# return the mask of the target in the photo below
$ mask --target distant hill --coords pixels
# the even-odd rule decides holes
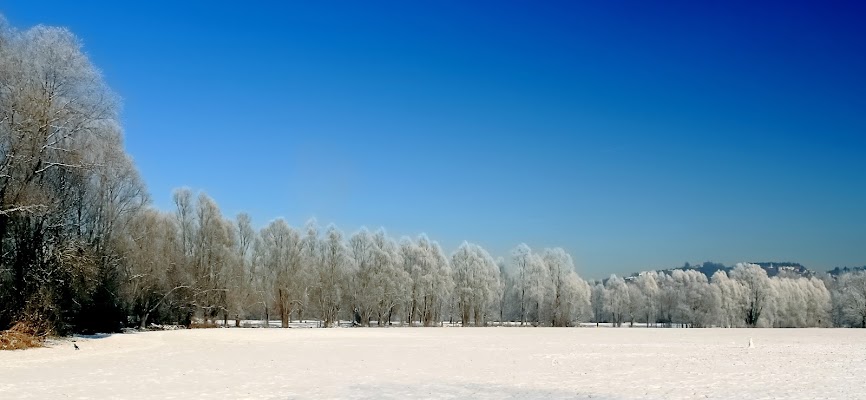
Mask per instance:
[[[723,264],[707,261],[699,265],[691,265],[688,263],[681,267],[669,269],[670,271],[679,269],[680,270],[687,270],[691,269],[700,271],[709,278],[715,273],[720,270],[722,270],[729,273],[732,267],[728,267]]]
[[[791,276],[797,276],[808,277],[815,276],[815,272],[798,263],[792,262],[751,262],[758,265],[764,269],[770,277],[777,276],[780,274]],[[729,274],[734,267],[718,263],[707,261],[697,265],[693,265],[686,263],[680,267],[659,270],[656,272],[667,272],[675,270],[696,270],[704,274],[709,278],[718,271],[724,271]],[[638,273],[631,276],[636,277]],[[863,269],[866,269],[864,265]]]
[[[866,266],[862,266],[860,267],[845,267],[841,268],[837,267],[833,269],[828,271],[828,275],[829,274],[833,276],[836,276],[847,273],[866,270]]]
[[[815,275],[814,271],[808,269],[799,263],[787,262],[756,262],[753,264],[757,264],[766,270],[769,276],[776,276],[780,274],[791,274],[795,276],[811,277]]]
[[[807,268],[800,263],[792,262],[751,262],[760,266],[767,272],[768,276],[772,277],[780,275],[798,277],[811,277],[819,275],[816,271]],[[665,272],[669,273],[675,270],[696,270],[702,273],[709,278],[718,271],[720,270],[730,273],[733,267],[718,263],[707,261],[700,264],[694,264],[686,263],[680,267],[657,270],[654,271],[661,273]],[[826,272],[832,276],[836,276],[851,272],[860,271],[866,271],[866,265],[858,267],[837,267]],[[637,278],[640,274],[640,272],[624,278],[630,280]],[[608,280],[603,278],[602,283]]]

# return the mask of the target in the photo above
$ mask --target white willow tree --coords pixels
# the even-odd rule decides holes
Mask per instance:
[[[642,317],[645,306],[649,303],[648,300],[639,286],[634,281],[626,281],[629,295],[629,300],[627,308],[627,319],[630,327],[634,327],[634,322]]]
[[[514,308],[517,304],[517,295],[514,278],[509,272],[508,264],[504,258],[498,257],[495,262],[499,272],[500,292],[500,296],[498,300],[498,307],[499,311],[498,320],[501,326],[506,321],[513,321]]]
[[[121,293],[125,301],[131,308],[130,313],[136,316],[138,325],[141,329],[146,328],[150,318],[177,290],[189,288],[183,285],[177,286],[172,285],[170,274],[181,259],[180,245],[177,241],[175,221],[171,216],[163,214],[156,210],[149,209],[140,213],[127,225],[123,251],[128,256],[121,274],[123,283]]]
[[[696,270],[675,270],[671,272],[674,289],[678,295],[678,303],[676,309],[679,322],[692,327],[711,327],[717,319],[720,312],[719,288],[710,285],[706,275]]]
[[[213,320],[221,313],[227,321],[227,289],[231,266],[234,262],[234,251],[236,239],[232,224],[223,217],[215,201],[205,194],[200,193],[196,207],[196,226],[198,230],[195,235],[193,266],[195,285],[194,301],[202,313],[205,320]]]
[[[520,321],[522,326],[526,323],[528,310],[530,306],[531,290],[531,265],[532,252],[530,247],[523,242],[511,251],[510,264],[515,276],[515,286],[517,295],[518,311]]]
[[[418,309],[424,295],[422,288],[423,284],[422,280],[424,264],[426,264],[426,256],[417,246],[411,238],[403,238],[400,243],[401,258],[403,262],[402,268],[410,276],[409,297],[403,308],[404,310],[402,319],[411,326],[416,319],[420,320]]]
[[[350,250],[343,238],[343,233],[332,224],[326,230],[325,235],[320,244],[321,262],[318,268],[313,271],[312,294],[316,301],[323,327],[331,327],[339,321],[340,312],[344,304],[351,303],[349,283],[349,277],[356,272],[355,263]]]
[[[552,326],[569,326],[581,318],[588,310],[590,294],[589,286],[576,274],[572,257],[562,248],[545,249],[542,258],[543,262],[546,267],[550,281],[550,317]]]
[[[864,328],[866,328],[866,271],[856,271],[841,275],[838,279],[836,296],[840,305],[840,309],[847,324]]]
[[[228,299],[229,308],[235,317],[235,326],[239,328],[241,318],[252,308],[256,301],[255,289],[255,273],[252,262],[254,246],[257,234],[252,225],[251,217],[245,213],[240,213],[236,218],[234,226],[236,241],[234,262],[230,273]]]
[[[807,282],[803,279],[798,280],[798,283],[805,286],[803,292],[807,293],[807,310],[806,310],[808,325],[818,327],[827,327],[832,326],[831,312],[832,306],[832,298],[830,290],[826,286],[824,281],[816,277],[810,277]]]
[[[611,321],[617,327],[621,326],[624,321],[627,314],[629,301],[629,292],[624,279],[619,277],[614,274],[605,282],[604,289],[604,308],[606,313],[610,315]]]
[[[598,282],[592,287],[591,296],[591,304],[593,319],[597,327],[600,323],[605,321],[605,315],[606,293],[604,285],[600,282]]]
[[[349,239],[349,247],[357,267],[357,273],[351,277],[350,291],[352,299],[353,314],[357,313],[357,322],[368,327],[373,314],[377,309],[379,297],[378,290],[380,286],[378,281],[376,265],[376,250],[372,235],[366,227],[362,227],[359,231],[353,234]]]
[[[448,260],[438,243],[429,239],[426,235],[420,235],[415,246],[411,248],[416,251],[415,260],[420,267],[419,282],[412,282],[417,291],[418,298],[412,299],[423,326],[432,326],[441,321],[442,311],[451,293],[453,284]]]
[[[743,286],[743,294],[744,298],[742,311],[741,315],[746,325],[750,327],[758,326],[763,312],[770,304],[772,300],[771,295],[771,288],[769,278],[765,270],[756,264],[742,263],[738,263],[731,272],[730,277],[735,281]]]
[[[384,230],[380,230],[373,236],[374,248],[374,279],[377,284],[374,286],[376,295],[376,313],[378,325],[391,324],[395,312],[410,302],[411,296],[409,291],[412,284],[412,279],[408,272],[403,269],[403,255],[395,241],[387,236]]]
[[[470,322],[477,326],[484,326],[492,306],[496,305],[496,300],[499,296],[498,268],[492,258],[484,249],[477,245],[464,242],[452,255],[451,260],[454,276],[456,302],[460,317],[463,326],[469,326]]]
[[[411,279],[409,291],[409,300],[405,306],[405,320],[411,324],[417,321],[427,327],[434,323],[433,319],[439,314],[438,310],[443,300],[441,292],[445,287],[445,282],[447,271],[444,266],[448,265],[442,262],[441,250],[438,245],[430,241],[425,235],[420,235],[417,242],[405,237],[400,245],[404,269]]]
[[[191,192],[187,187],[174,191],[174,198],[176,207],[175,214],[182,257],[177,270],[178,285],[190,288],[182,291],[182,308],[187,312],[186,323],[192,315],[197,315],[205,321],[214,321],[222,312],[223,320],[227,319],[228,310],[227,287],[235,257],[236,236],[234,228],[230,222],[224,219],[215,201],[202,192],[194,205]]]
[[[522,326],[528,321],[537,326],[544,321],[552,320],[552,313],[551,305],[554,300],[551,296],[554,292],[554,280],[551,276],[551,271],[544,259],[543,254],[535,253],[525,244],[519,244],[512,252],[510,260],[511,267],[515,272],[515,283],[518,312]]]
[[[730,328],[743,326],[745,322],[742,317],[742,312],[745,300],[744,287],[736,281],[732,280],[724,270],[719,270],[714,273],[711,279],[712,285],[718,289],[719,297],[719,313],[717,321],[721,326]]]
[[[639,311],[641,319],[646,323],[647,327],[651,324],[655,324],[657,320],[658,300],[660,291],[657,279],[659,275],[654,271],[640,273],[636,279],[636,285],[640,291],[640,307]]]
[[[117,99],[83,51],[81,42],[67,29],[41,26],[21,32],[14,30],[0,17],[0,171],[0,325],[2,330],[17,320],[38,318],[60,332],[76,327],[117,329],[119,274],[125,255],[119,253],[123,239],[114,240],[115,235],[147,201],[147,196],[131,161],[123,151]]]
[[[776,276],[770,280],[774,295],[774,306],[773,326],[794,328],[827,326],[830,318],[831,301],[830,294],[822,281],[814,277],[807,278],[799,277],[780,277]]]
[[[261,230],[258,251],[258,260],[266,275],[273,278],[269,281],[273,286],[262,289],[268,292],[264,301],[274,300],[277,311],[279,313],[282,327],[288,328],[293,309],[303,303],[307,279],[302,258],[302,251],[300,234],[289,226],[285,220],[277,219]]]
[[[807,325],[806,314],[807,308],[805,295],[808,295],[801,291],[801,287],[797,283],[798,279],[794,279],[774,277],[769,280],[773,295],[774,305],[771,326],[789,328],[802,327]]]
[[[299,320],[304,320],[305,311],[312,306],[312,286],[316,284],[317,275],[322,267],[323,260],[322,257],[322,243],[320,242],[318,221],[313,217],[306,222],[304,229],[305,233],[301,240],[301,254],[303,265],[302,270],[307,272],[309,280],[304,282],[302,300],[298,305],[297,310]]]
[[[659,273],[657,279],[659,287],[657,307],[659,322],[663,323],[665,327],[670,327],[677,322],[679,303],[680,305],[680,294],[673,278],[668,273]]]

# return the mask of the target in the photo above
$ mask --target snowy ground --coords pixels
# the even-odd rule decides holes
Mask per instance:
[[[49,348],[0,353],[0,399],[126,398],[187,399],[215,396],[234,399],[353,398],[461,398],[484,399],[517,398],[589,398],[612,399],[637,398],[805,398],[863,399],[866,394],[866,330],[822,329],[751,329],[471,328],[341,328],[333,329],[219,329],[167,331],[113,335],[102,338],[75,338],[81,350],[75,352],[71,341],[58,341]],[[747,348],[751,336],[756,348]]]

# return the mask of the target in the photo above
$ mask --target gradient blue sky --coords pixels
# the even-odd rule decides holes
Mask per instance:
[[[562,246],[573,254],[580,273],[590,278],[707,260],[720,262],[790,260],[818,269],[866,264],[866,9],[857,2],[627,2],[312,2],[308,4],[254,5],[250,2],[46,2],[0,0],[0,10],[15,27],[24,28],[40,23],[65,26],[77,34],[113,89],[123,97],[127,149],[136,161],[158,207],[170,210],[172,189],[183,185],[209,193],[229,216],[247,210],[259,226],[280,215],[296,227],[312,216],[350,232],[361,226],[384,227],[395,237],[425,232],[450,251],[466,239],[502,256],[521,241],[535,248]]]

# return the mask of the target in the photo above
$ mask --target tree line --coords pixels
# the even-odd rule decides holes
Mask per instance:
[[[819,279],[790,276],[769,277],[759,265],[739,264],[728,274],[722,270],[710,277],[693,270],[646,272],[633,277],[587,282],[576,273],[572,257],[560,247],[536,251],[521,243],[505,258],[495,258],[479,245],[464,243],[450,255],[428,237],[394,239],[383,230],[360,230],[348,236],[333,225],[322,228],[313,220],[297,228],[278,218],[257,231],[246,213],[227,219],[212,198],[181,188],[173,194],[174,210],[155,210],[132,160],[124,151],[117,99],[83,51],[80,41],[67,29],[41,26],[19,32],[0,18],[0,330],[22,321],[37,323],[60,334],[75,331],[114,331],[128,326],[146,327],[151,323],[189,324],[194,321],[278,319],[285,328],[292,320],[317,319],[326,327],[347,320],[359,325],[407,324],[436,327],[445,321],[478,326],[505,321],[532,326],[570,326],[587,321],[648,326],[739,327],[866,326],[866,273],[859,271]]]

